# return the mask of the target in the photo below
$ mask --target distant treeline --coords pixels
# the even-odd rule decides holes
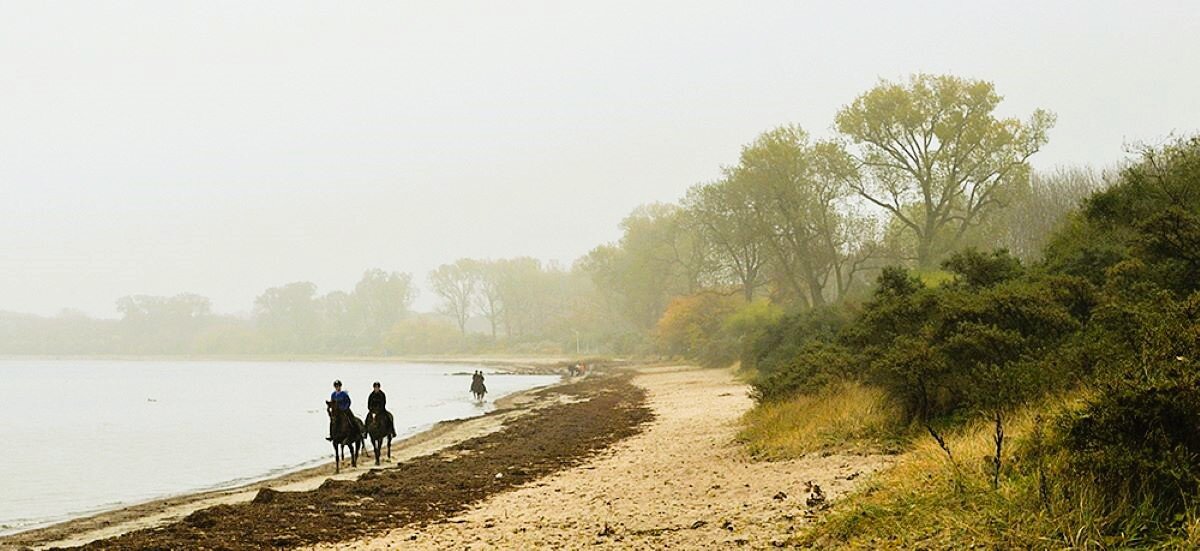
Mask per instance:
[[[143,355],[176,354],[273,354],[374,355],[431,354],[499,350],[557,353],[567,350],[596,350],[602,340],[594,328],[607,326],[600,309],[590,301],[596,294],[586,274],[569,271],[527,257],[492,261],[460,260],[431,272],[429,281],[445,304],[439,313],[414,313],[410,307],[417,291],[410,274],[373,269],[366,272],[352,290],[320,293],[312,282],[295,282],[265,290],[255,300],[249,318],[213,313],[209,298],[193,294],[169,296],[132,295],[116,300],[121,319],[97,319],[68,310],[53,318],[0,312],[0,354],[120,354]]]

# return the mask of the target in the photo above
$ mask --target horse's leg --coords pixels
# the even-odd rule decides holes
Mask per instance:
[[[390,462],[392,458],[391,453],[391,445],[392,437],[389,435],[387,439],[387,457],[389,461]]]
[[[332,444],[333,446],[335,457],[335,474],[340,473],[340,447],[338,442],[334,441]]]

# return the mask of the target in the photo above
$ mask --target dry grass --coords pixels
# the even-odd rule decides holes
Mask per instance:
[[[898,449],[903,428],[896,424],[899,414],[879,390],[856,383],[845,383],[816,394],[798,396],[785,402],[762,404],[747,413],[743,420],[744,427],[738,436],[752,456],[761,459],[785,459],[799,457],[810,453],[832,451],[882,451]]]
[[[785,402],[760,405],[745,415],[739,438],[754,458],[784,459],[828,451],[878,451],[902,447],[906,450],[890,469],[874,476],[861,491],[836,503],[833,510],[811,528],[797,534],[789,544],[816,549],[1120,549],[1133,548],[1200,549],[1200,508],[1183,518],[1181,531],[1151,523],[1135,503],[1125,504],[1113,513],[1103,513],[1095,487],[1065,476],[1062,455],[1040,456],[1032,451],[1040,436],[1050,432],[1044,420],[1081,405],[1088,391],[1078,391],[1067,397],[1051,398],[1005,416],[1005,437],[1000,486],[993,489],[994,424],[981,419],[944,434],[950,456],[922,429],[897,426],[898,413],[878,389],[847,383],[814,395],[802,395]]]
[[[895,466],[880,475],[863,491],[839,505],[833,515],[799,538],[798,543],[823,548],[871,549],[890,548],[952,549],[959,548],[1043,548],[1063,547],[1041,537],[1042,530],[1014,530],[1015,524],[1044,524],[1046,519],[1019,518],[1027,515],[1013,515],[1017,508],[1010,506],[1031,498],[1025,485],[1002,484],[998,491],[989,486],[993,448],[991,424],[977,423],[945,436],[953,460],[927,435],[916,440]],[[1033,425],[1031,415],[1021,414],[1011,419],[1006,430],[1011,435],[1027,434]]]
[[[829,516],[791,542],[803,546],[825,549],[1111,549],[1137,547],[1173,549],[1200,549],[1200,518],[1186,520],[1183,532],[1163,538],[1162,527],[1139,523],[1135,505],[1118,515],[1101,515],[1094,489],[1054,477],[1059,468],[1054,457],[1038,460],[1034,454],[1022,453],[1031,446],[1041,419],[1078,403],[1079,393],[1068,400],[1058,398],[1011,414],[1005,423],[1006,441],[1000,487],[991,488],[994,425],[986,422],[975,422],[945,436],[953,461],[927,434],[917,438],[891,469],[876,476],[862,491],[837,504]],[[1047,473],[1044,499],[1040,473]]]

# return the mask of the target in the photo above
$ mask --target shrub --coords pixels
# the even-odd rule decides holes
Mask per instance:
[[[951,256],[943,263],[943,267],[955,275],[955,284],[973,288],[979,288],[991,286],[1020,276],[1024,270],[1019,260],[1009,255],[1007,250],[1001,249],[988,253],[980,252],[972,247]]]
[[[1168,521],[1192,502],[1200,489],[1200,380],[1196,375],[1197,366],[1192,361],[1178,361],[1176,366],[1155,366],[1160,373],[1148,381],[1133,381],[1107,385],[1081,410],[1066,414],[1058,421],[1072,476],[1095,484],[1111,510],[1149,505],[1159,518]]]
[[[816,340],[803,343],[802,348],[780,365],[773,365],[767,370],[760,370],[752,386],[752,396],[759,401],[771,401],[789,398],[799,392],[811,392],[819,390],[831,383],[854,380],[855,357],[845,348],[833,343]]]
[[[739,358],[746,358],[750,353],[756,341],[760,338],[775,324],[784,316],[781,308],[764,298],[755,300],[745,304],[724,320],[722,331],[738,343],[736,352]],[[743,365],[743,369],[750,366]]]
[[[1110,336],[1109,342],[1122,343],[1123,355],[1112,355],[1100,390],[1079,410],[1066,413],[1059,419],[1060,445],[1065,451],[1074,477],[1096,484],[1110,508],[1145,505],[1165,519],[1181,511],[1200,491],[1200,364],[1200,292],[1183,301],[1164,300],[1152,294],[1137,299],[1114,302],[1098,314],[1098,326]]]
[[[752,384],[754,394],[763,401],[788,396],[798,390],[817,388],[828,380],[826,366],[843,376],[850,370],[848,354],[834,342],[842,329],[853,317],[847,309],[839,307],[827,307],[787,315],[758,333],[750,342],[743,356],[743,367],[758,372]],[[820,358],[809,356],[816,353]]]
[[[655,339],[660,351],[672,356],[678,356],[693,360],[706,367],[719,367],[729,365],[737,359],[738,345],[735,337],[724,330],[726,319],[733,315],[742,305],[741,298],[709,293],[674,298],[656,325]]]
[[[1081,327],[1094,306],[1094,289],[1086,280],[1064,276],[1046,276],[1025,273],[1019,262],[1003,252],[983,253],[969,250],[951,257],[944,266],[957,275],[952,284],[930,289],[897,269],[886,270],[880,278],[877,293],[854,324],[844,333],[844,342],[860,354],[870,379],[896,398],[910,419],[928,420],[957,413],[965,408],[993,411],[1007,408],[1071,381],[1074,372],[1060,370],[1078,364],[1048,363],[1042,360]]]
[[[1145,262],[1147,279],[1182,296],[1200,288],[1200,230],[1200,137],[1178,141],[1157,150],[1144,151],[1142,160],[1125,169],[1116,185],[1089,198],[1081,212],[1050,240],[1045,255],[1045,266],[1052,271],[1089,278],[1096,284],[1102,284],[1109,269],[1127,259],[1138,258]]]

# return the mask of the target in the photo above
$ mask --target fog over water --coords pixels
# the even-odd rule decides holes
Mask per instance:
[[[795,121],[818,135],[827,134],[833,112],[879,80],[926,71],[989,79],[1006,98],[1002,111],[1023,115],[1040,106],[1059,114],[1049,145],[1032,160],[1038,168],[1078,162],[1104,166],[1123,157],[1123,143],[1200,127],[1198,10],[1193,2],[968,2],[845,3],[573,2],[381,2],[341,5],[304,2],[5,2],[0,13],[0,310],[52,314],[67,306],[96,316],[115,317],[114,299],[136,293],[167,295],[188,291],[212,298],[215,312],[248,311],[255,296],[268,286],[308,279],[325,291],[350,288],[367,267],[412,272],[420,284],[429,269],[455,258],[527,255],[569,263],[597,244],[618,238],[617,222],[636,204],[677,199],[689,185],[717,177],[719,165],[735,162],[739,146],[770,126]],[[414,307],[429,310],[436,299],[423,291]]]

